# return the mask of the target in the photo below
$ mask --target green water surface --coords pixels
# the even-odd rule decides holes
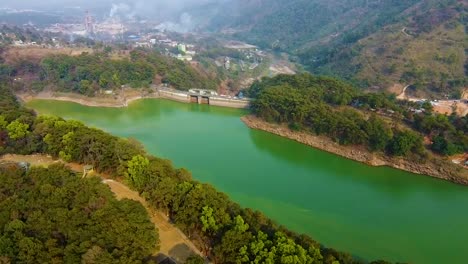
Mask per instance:
[[[185,104],[162,100],[149,99],[132,103],[129,108],[97,108],[81,106],[73,103],[49,101],[33,101],[27,105],[42,114],[53,114],[69,119],[75,119],[119,136],[135,138],[142,142],[150,153],[172,160],[176,166],[188,168],[193,174],[195,179],[212,184],[243,206],[260,210],[278,222],[295,231],[307,234],[325,245],[368,259],[382,259],[415,263],[468,263],[468,188],[428,177],[416,175],[388,168],[373,168],[267,133],[249,129],[239,119],[246,111],[202,105]]]

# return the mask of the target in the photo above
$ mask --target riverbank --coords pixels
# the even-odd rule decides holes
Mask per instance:
[[[249,115],[240,118],[249,128],[264,131],[281,136],[324,151],[341,156],[348,159],[364,163],[371,166],[387,166],[417,174],[426,175],[464,185],[468,185],[468,170],[458,167],[444,160],[434,158],[426,163],[420,163],[414,162],[400,158],[389,157],[382,154],[374,153],[369,152],[364,146],[346,146],[340,145],[327,137],[314,135],[306,132],[290,130],[285,124],[275,124],[269,123],[254,116]]]
[[[151,93],[146,92],[144,93],[135,89],[129,89],[118,95],[103,95],[91,97],[73,93],[63,93],[46,91],[35,94],[29,93],[17,93],[16,96],[22,101],[26,103],[35,100],[51,100],[71,102],[86,106],[95,107],[121,108],[126,107],[131,103],[143,99],[165,99],[185,103],[192,103],[188,95],[177,91],[162,90],[154,91]],[[244,109],[248,107],[249,101],[235,100],[224,98],[210,98],[210,105],[231,108]]]
[[[133,93],[125,93],[125,99],[122,99],[122,97],[104,96],[100,97],[89,97],[82,95],[71,93],[40,92],[36,94],[26,93],[17,93],[16,95],[21,101],[26,103],[35,100],[50,100],[71,102],[86,106],[95,107],[105,107],[118,108],[127,107],[130,103],[141,99],[148,98],[159,98],[158,94],[152,95],[144,95]]]

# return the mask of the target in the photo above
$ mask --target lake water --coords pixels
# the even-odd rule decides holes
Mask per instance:
[[[352,161],[264,132],[251,130],[239,120],[246,112],[242,110],[215,107],[206,105],[186,104],[163,100],[149,99],[132,103],[129,108],[103,108],[87,107],[72,103],[40,100],[30,102],[28,106],[43,114],[53,114],[69,119],[75,119],[119,136],[135,138],[142,142],[150,153],[172,160],[176,166],[188,168],[192,173],[195,179],[212,184],[243,206],[260,210],[273,219],[295,231],[306,234],[326,245],[368,259],[382,259],[415,263],[468,263],[468,188],[428,177],[408,173],[385,167],[379,168],[371,167]]]

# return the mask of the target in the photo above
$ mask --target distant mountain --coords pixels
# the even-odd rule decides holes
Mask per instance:
[[[216,5],[212,4],[201,8],[206,14],[200,24],[202,28],[227,34],[232,37],[252,43],[264,48],[287,52],[308,70],[314,73],[337,75],[341,77],[354,80],[370,87],[388,88],[396,84],[401,86],[410,85],[421,93],[454,94],[466,85],[467,61],[466,53],[468,42],[466,37],[468,4],[462,0],[408,0],[402,1],[386,0],[232,0]],[[194,17],[200,17],[194,9]]]

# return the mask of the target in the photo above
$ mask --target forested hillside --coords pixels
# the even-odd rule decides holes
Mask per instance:
[[[54,91],[71,92],[92,96],[103,89],[121,89],[122,84],[137,88],[147,87],[151,84],[165,83],[170,86],[182,90],[193,88],[217,89],[218,79],[184,62],[163,55],[155,51],[141,50],[132,50],[128,57],[117,58],[111,57],[111,48],[104,48],[103,52],[83,53],[77,57],[63,54],[47,55],[38,62],[30,59],[23,59],[13,60],[2,64],[0,59],[0,78],[10,79],[15,76],[14,87],[21,89],[30,89],[37,93],[46,88]]]
[[[340,76],[360,83],[363,87],[377,86],[387,88],[394,84],[413,85],[418,89],[441,95],[456,95],[466,83],[466,42],[467,6],[466,1],[454,0],[412,0],[404,1],[382,0],[336,0],[332,1],[318,0],[294,0],[290,1],[268,0],[246,1],[230,1],[222,7],[218,7],[218,15],[213,18],[208,28],[212,30],[220,30],[234,37],[266,48],[290,53],[296,61],[304,65],[306,69],[314,73]]]
[[[248,91],[249,95],[255,99],[252,103],[253,112],[266,121],[284,123],[288,123],[292,129],[303,130],[319,135],[326,135],[342,145],[365,145],[371,152],[383,152],[390,156],[400,156],[416,161],[425,162],[431,159],[427,148],[439,155],[451,155],[468,152],[468,117],[447,116],[432,113],[432,106],[428,103],[421,104],[395,100],[394,96],[381,93],[363,93],[347,83],[332,78],[316,77],[306,74],[292,76],[282,75],[272,78],[266,78],[259,82],[254,83]],[[427,138],[431,143],[425,149],[423,137]]]
[[[142,205],[137,202],[128,200],[117,201],[107,186],[101,183],[99,178],[83,179],[61,165],[53,165],[48,168],[32,168],[27,171],[15,164],[0,164],[0,263],[140,263],[154,252],[158,240],[155,228]]]

